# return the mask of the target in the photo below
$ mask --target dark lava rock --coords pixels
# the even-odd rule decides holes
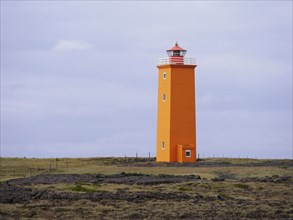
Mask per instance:
[[[225,198],[219,195],[217,195],[217,199],[221,200],[222,202],[224,199]]]
[[[170,183],[178,183],[182,182],[193,181],[201,179],[200,175],[167,175],[163,174],[157,175],[151,175],[136,173],[128,173],[122,172],[122,173],[110,175],[98,174],[97,175],[91,174],[43,174],[35,176],[28,178],[22,178],[10,180],[3,183],[4,184],[28,185],[35,184],[48,184],[69,183],[105,183],[128,184],[135,184],[148,185]]]
[[[270,177],[269,176],[263,177],[251,177],[243,178],[238,181],[242,182],[270,182],[275,183],[292,182],[293,180],[293,176],[285,176],[281,177],[277,175],[274,175]]]
[[[217,182],[225,181],[225,179],[220,177],[215,177],[211,179],[212,181]]]
[[[0,203],[26,203],[32,200],[52,200],[50,201],[59,200],[63,200],[72,201],[84,199],[96,202],[99,202],[105,200],[121,200],[131,202],[139,202],[153,200],[166,200],[183,201],[188,200],[193,198],[191,196],[184,193],[175,193],[153,192],[128,192],[118,191],[114,193],[112,192],[93,192],[81,193],[61,191],[42,189],[34,189],[26,188],[15,186],[10,186],[9,188],[5,187],[0,187],[0,193],[1,195],[0,199]]]

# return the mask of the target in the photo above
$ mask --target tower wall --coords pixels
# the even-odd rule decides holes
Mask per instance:
[[[195,162],[196,149],[195,104],[195,83],[194,79],[195,70],[194,72],[195,65],[175,65],[170,64],[166,65],[162,65],[158,66],[159,71],[158,78],[158,109],[157,132],[157,162]],[[185,145],[184,149],[190,149],[192,153],[191,158],[184,158],[185,155],[183,151],[180,154],[182,158],[178,160],[178,145]],[[164,149],[162,149],[162,142],[164,142]],[[165,93],[165,101],[162,100]],[[166,77],[164,78],[164,73]]]
[[[162,67],[157,67],[159,68],[158,79],[158,98],[157,131],[157,161],[160,162],[169,162],[170,160],[170,128],[171,110],[170,105],[171,107],[171,68],[168,66],[160,66]],[[163,101],[163,97],[164,93],[166,99],[167,100]],[[162,142],[164,142],[164,150],[162,147]],[[166,74],[166,78],[164,80],[164,73]]]

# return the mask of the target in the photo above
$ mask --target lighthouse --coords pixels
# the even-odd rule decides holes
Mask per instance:
[[[185,55],[187,51],[179,46],[177,41],[173,47],[167,51],[168,57],[159,59],[158,70],[158,101],[157,124],[156,162],[196,162],[196,126],[195,91],[195,58],[186,58]]]

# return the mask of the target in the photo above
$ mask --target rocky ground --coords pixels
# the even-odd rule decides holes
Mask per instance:
[[[114,219],[118,218],[131,219],[151,218],[158,219],[175,219],[179,218],[190,219],[198,218],[211,219],[244,219],[248,218],[287,219],[293,218],[292,190],[293,176],[275,176],[257,178],[227,179],[219,176],[209,180],[202,179],[197,175],[159,175],[129,174],[123,173],[111,175],[75,174],[44,174],[26,178],[14,179],[0,183],[0,200],[1,208],[0,215],[1,219],[12,218],[83,218]]]
[[[165,162],[157,163],[155,162],[155,158],[118,158],[113,160],[107,159],[101,163],[108,165],[114,165],[126,167],[129,166],[134,166],[141,167],[139,166],[148,167],[160,167],[164,166],[169,167],[279,167],[286,166],[293,167],[293,161],[291,160],[248,160],[244,162],[240,161],[244,159],[237,160],[237,158],[230,160],[212,160],[200,159],[195,163],[179,163],[173,162],[163,163]]]
[[[108,175],[100,174],[95,175],[93,174],[43,174],[31,177],[32,178],[22,178],[10,180],[1,184],[4,185],[20,185],[43,184],[47,184],[70,183],[77,183],[75,182],[84,183],[104,183],[127,184],[138,184],[149,185],[160,184],[175,183],[184,182],[201,179],[199,175],[167,175],[163,174],[157,175],[151,175],[132,173],[127,174],[123,172],[119,174]]]
[[[218,159],[214,158],[204,160],[191,164],[165,163],[156,163],[154,158],[105,158],[71,159],[64,158],[46,159],[5,159],[1,158],[0,204],[0,219],[154,219],[275,219],[293,219],[293,160]]]

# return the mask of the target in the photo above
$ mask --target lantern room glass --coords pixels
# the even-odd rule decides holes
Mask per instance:
[[[180,56],[185,56],[186,52],[186,50],[182,50],[181,52],[180,50]]]
[[[185,55],[187,51],[185,50],[170,50],[168,51],[167,52],[168,56],[171,57],[180,57],[178,56],[182,57],[185,56]]]
[[[173,56],[173,51],[167,51],[168,56],[171,57]]]

